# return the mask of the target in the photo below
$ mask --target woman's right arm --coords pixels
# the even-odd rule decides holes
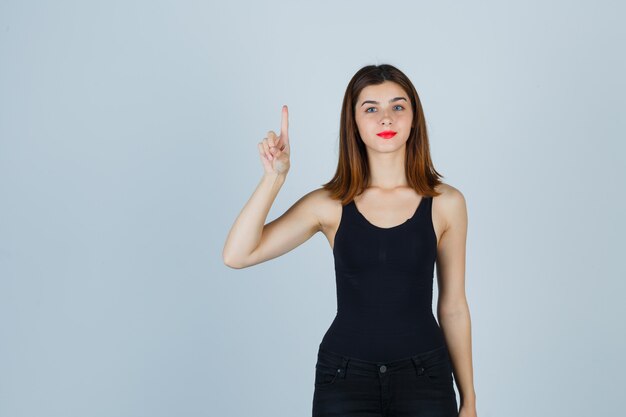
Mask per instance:
[[[289,161],[290,149],[288,134],[288,109],[283,105],[281,131],[278,137],[271,130],[259,145],[259,151],[265,172],[256,189],[236,219],[227,237],[222,255],[225,265],[238,269],[248,267],[282,255],[303,243],[321,229],[318,217],[315,211],[319,200],[320,192],[312,191],[301,198],[280,217],[265,225],[266,218],[275,199],[286,178],[290,165]]]
[[[255,191],[240,213],[230,231],[223,252],[223,261],[229,267],[239,269],[255,265],[277,257],[290,251],[306,241],[321,229],[316,212],[321,195],[319,191],[312,191],[301,198],[295,203],[282,215],[268,224],[265,223],[269,210],[285,179],[278,176],[264,175]]]

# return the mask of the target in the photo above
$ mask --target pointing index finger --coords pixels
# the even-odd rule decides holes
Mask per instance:
[[[288,137],[288,129],[289,125],[288,120],[288,110],[287,105],[283,105],[282,109],[281,126],[281,136],[284,136],[283,135]]]

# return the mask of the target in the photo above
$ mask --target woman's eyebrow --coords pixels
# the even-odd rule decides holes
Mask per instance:
[[[390,100],[389,101],[390,103],[393,102],[401,100],[407,101],[406,98],[402,97],[397,97]],[[361,106],[367,103],[378,104],[379,104],[379,102],[372,100],[365,100],[361,105]]]

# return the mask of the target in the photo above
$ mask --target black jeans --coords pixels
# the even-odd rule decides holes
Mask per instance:
[[[314,417],[458,417],[458,409],[453,383],[452,367],[447,347],[444,346],[403,359],[389,362],[372,362],[348,357],[319,347],[316,365],[312,413]]]

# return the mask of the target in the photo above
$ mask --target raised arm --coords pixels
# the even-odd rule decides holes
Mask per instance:
[[[258,144],[259,152],[264,168],[264,175],[254,192],[236,219],[227,236],[222,255],[225,265],[237,269],[248,267],[279,256],[293,249],[307,240],[321,228],[315,211],[318,192],[313,191],[304,196],[291,206],[283,215],[266,225],[265,222],[270,209],[280,189],[285,181],[290,165],[290,147],[288,133],[288,108],[284,105],[282,111],[281,134],[277,137],[273,131],[268,131],[268,137]]]
[[[267,224],[264,224],[270,207],[280,186],[270,178],[263,178],[253,195],[245,206],[232,227],[224,247],[223,260],[226,265],[232,268],[239,269],[255,265],[277,257],[290,251],[303,243],[321,229],[317,214],[319,197],[320,193],[316,190],[305,195],[293,204],[284,214]]]

